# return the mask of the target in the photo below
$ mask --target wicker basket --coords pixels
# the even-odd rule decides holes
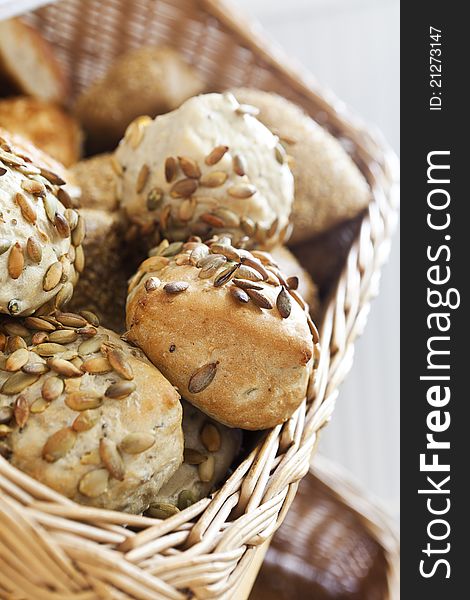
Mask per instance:
[[[157,599],[210,598],[246,598],[272,533],[279,527],[295,495],[300,479],[307,473],[319,432],[331,416],[339,387],[352,364],[354,341],[365,325],[371,299],[377,292],[380,268],[388,254],[390,236],[396,223],[397,187],[396,158],[383,143],[360,125],[333,96],[320,91],[312,78],[292,63],[231,7],[217,0],[63,0],[26,15],[49,39],[72,77],[75,94],[101,74],[119,53],[143,43],[165,43],[178,48],[213,90],[236,86],[250,86],[275,91],[295,101],[345,143],[372,187],[373,199],[325,313],[321,329],[322,355],[309,397],[287,423],[268,432],[215,495],[201,501],[165,521],[79,506],[24,474],[0,458],[0,597],[32,600]],[[16,0],[16,10],[21,10],[22,0]]]

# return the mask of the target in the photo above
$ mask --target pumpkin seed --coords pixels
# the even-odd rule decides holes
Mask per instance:
[[[37,399],[31,404],[30,408],[30,412],[33,414],[39,414],[43,412],[48,408],[49,404],[48,402],[41,397]]]
[[[35,362],[33,363],[29,363],[24,366],[23,365],[22,371],[25,373],[33,375],[41,375],[46,373],[50,370],[49,369],[45,363],[39,362]]]
[[[13,408],[9,406],[3,406],[5,407],[0,407],[0,424],[5,424],[9,423],[12,419],[14,415]]]
[[[82,273],[84,269],[85,265],[85,258],[83,248],[82,246],[78,246],[76,249],[76,255],[74,263],[75,268],[78,273]]]
[[[221,444],[221,436],[219,431],[217,427],[212,423],[208,422],[204,424],[204,425],[201,431],[200,436],[201,441],[206,449],[211,452],[216,452],[220,450]]]
[[[203,482],[210,482],[214,476],[215,464],[215,459],[213,455],[209,455],[203,463],[199,464],[198,469],[198,473],[199,479]]]
[[[29,351],[25,348],[19,348],[12,353],[7,359],[5,365],[5,370],[11,372],[15,372],[20,370],[23,366],[27,364],[29,357]]]
[[[31,329],[39,331],[50,332],[55,331],[55,326],[44,319],[36,317],[27,317],[25,320],[25,324]]]
[[[71,197],[68,192],[64,189],[60,187],[57,191],[57,198],[66,209],[69,210],[73,209],[74,204]],[[76,211],[71,211],[74,212]]]
[[[249,297],[244,290],[237,287],[231,286],[229,290],[232,296],[239,302],[244,303],[248,303],[250,299]]]
[[[254,185],[245,183],[240,183],[242,184],[237,184],[228,188],[227,193],[231,196],[238,199],[246,199],[251,197],[257,192],[257,188]]]
[[[71,282],[66,282],[62,287],[58,293],[55,298],[55,305],[57,308],[61,308],[69,302],[72,297],[73,293],[73,286]]]
[[[150,505],[145,514],[153,518],[160,519],[165,519],[170,517],[180,512],[178,508],[172,504],[168,503],[160,502],[158,503],[154,503]]]
[[[138,454],[143,452],[147,450],[153,446],[155,442],[155,438],[153,434],[142,432],[136,432],[128,434],[124,437],[120,444],[120,449],[124,452],[130,454]]]
[[[85,310],[81,311],[80,310],[80,315],[84,318],[92,325],[97,328],[100,324],[100,321],[97,315],[90,311]]]
[[[6,252],[10,247],[12,243],[12,241],[5,238],[0,238],[0,256]]]
[[[100,464],[101,460],[98,449],[94,449],[93,451],[87,452],[82,455],[80,459],[80,463],[84,465],[92,465],[96,466]]]
[[[27,348],[27,344],[23,338],[17,335],[14,335],[9,337],[6,344],[5,353],[12,353],[16,350],[20,348]]]
[[[241,256],[239,252],[232,246],[218,243],[214,243],[210,245],[210,250],[212,254],[219,254],[225,256],[229,260],[237,262],[240,262]]]
[[[72,450],[76,442],[77,434],[69,427],[62,428],[64,429],[59,430],[50,436],[43,448],[42,455],[43,459],[49,462],[55,462],[66,455],[71,450]]]
[[[69,223],[65,217],[61,213],[57,212],[55,216],[54,224],[59,234],[63,238],[68,238],[71,232]],[[77,222],[78,224],[78,219]]]
[[[237,279],[246,280],[253,282],[259,282],[263,281],[263,277],[256,271],[250,267],[243,264],[238,268],[237,273],[236,272]]]
[[[243,265],[250,267],[259,273],[265,282],[269,277],[269,273],[261,263],[261,262],[254,258],[250,258],[249,256],[242,257]]]
[[[47,194],[43,199],[43,203],[44,207],[47,217],[51,223],[55,223],[55,217],[58,207],[58,203],[55,197],[51,194]]]
[[[98,408],[103,402],[102,398],[96,391],[88,390],[79,390],[68,394],[65,399],[65,404],[72,410],[81,412],[82,411]]]
[[[256,228],[255,223],[248,217],[242,217],[240,220],[240,225],[243,231],[246,235],[250,237],[254,235]]]
[[[8,272],[11,278],[15,280],[19,278],[23,270],[24,266],[24,257],[23,250],[20,244],[17,241],[11,248],[8,259]]]
[[[185,489],[180,492],[178,496],[178,506],[179,510],[184,510],[192,505],[196,502],[196,498],[192,491]]]
[[[90,430],[98,422],[99,418],[99,412],[92,410],[83,410],[75,419],[72,424],[72,429],[77,432],[81,432]]]
[[[232,161],[233,169],[236,174],[240,176],[244,176],[246,173],[246,160],[240,155],[238,154],[233,157]]]
[[[98,497],[107,491],[109,479],[109,474],[107,469],[97,469],[88,472],[80,480],[78,487],[80,493],[90,498],[96,498]]]
[[[176,175],[178,168],[178,163],[175,158],[170,156],[166,158],[164,167],[165,173],[165,178],[167,183],[171,183],[174,179]]]
[[[177,181],[170,190],[170,195],[174,198],[181,198],[190,196],[197,190],[198,184],[197,180],[188,178]]]
[[[195,449],[189,448],[184,448],[184,462],[190,465],[198,465],[204,462],[208,457]]]
[[[23,218],[30,223],[34,224],[36,222],[37,216],[36,212],[34,208],[29,201],[24,195],[20,193],[16,193],[15,198],[16,202],[18,205],[22,214]]]
[[[198,244],[191,252],[190,256],[190,260],[191,264],[196,265],[197,265],[200,260],[208,256],[209,252],[209,248],[204,244]]]
[[[183,242],[173,242],[167,246],[163,249],[161,251],[158,256],[168,257],[172,257],[181,252],[183,246]]]
[[[60,176],[53,172],[45,168],[39,166],[40,170],[40,174],[45,178],[51,183],[54,185],[61,186],[65,184],[66,183]]]
[[[81,245],[85,237],[85,221],[83,217],[79,214],[77,224],[75,228],[72,233],[72,242],[75,247],[77,247]]]
[[[105,392],[105,396],[112,399],[121,399],[125,398],[135,391],[136,387],[135,383],[127,381],[121,381],[110,385]]]
[[[19,371],[10,376],[3,384],[1,389],[1,393],[8,395],[12,395],[20,393],[28,387],[32,385],[39,379],[39,375],[34,374],[30,374]]]
[[[111,365],[108,360],[104,357],[94,357],[96,358],[91,358],[83,362],[81,369],[82,371],[93,374],[102,374],[111,372],[113,370]]]
[[[15,401],[14,410],[15,421],[20,429],[23,428],[27,421],[28,420],[30,411],[28,402],[24,395],[19,395]]]
[[[261,308],[269,310],[273,309],[273,305],[270,300],[258,291],[249,287],[246,292],[255,305]]]
[[[205,158],[205,165],[212,166],[218,163],[229,149],[229,147],[225,145],[219,145],[214,148]]]
[[[9,426],[5,424],[0,424],[0,438],[5,437],[10,433],[14,430]]]
[[[188,384],[188,391],[193,394],[200,393],[208,387],[215,377],[217,371],[217,367],[219,363],[218,361],[216,362],[209,363],[199,368],[191,377]]]
[[[46,361],[49,368],[57,373],[66,377],[81,377],[84,373],[67,360],[60,358],[50,358]]]
[[[182,156],[178,156],[178,161],[181,169],[185,175],[189,178],[193,178],[197,179],[201,177],[201,172],[199,167],[196,161],[187,157]]]
[[[4,330],[11,336],[16,336],[27,337],[30,333],[27,327],[26,327],[17,321],[11,321],[4,324]]]
[[[46,401],[50,402],[57,399],[63,392],[64,388],[64,384],[63,380],[55,376],[51,376],[45,380],[42,386],[41,391],[42,396]]]
[[[111,440],[107,438],[102,438],[100,441],[99,449],[101,460],[112,477],[120,481],[124,481],[125,471],[124,464],[115,443]]]
[[[213,171],[203,175],[200,180],[200,185],[204,187],[213,188],[219,187],[223,185],[226,181],[228,177],[227,173],[223,171]]]
[[[107,359],[112,367],[118,374],[121,377],[126,380],[132,380],[134,376],[132,368],[126,360],[123,352],[115,348],[109,348],[106,353]]]
[[[103,343],[109,339],[108,336],[102,335],[95,335],[83,341],[78,347],[78,354],[81,356],[85,356],[85,355],[94,353],[99,351]]]
[[[199,278],[209,278],[213,276],[226,262],[226,257],[219,255],[213,255],[208,258],[207,262],[204,258],[204,265],[201,269],[198,274]]]
[[[76,341],[78,337],[78,335],[75,331],[71,330],[58,330],[49,334],[49,341],[54,342],[60,344],[67,344],[72,343]]]
[[[199,218],[200,220],[214,228],[221,228],[225,227],[225,222],[221,218],[216,216],[216,215],[209,213],[202,213]]]
[[[234,265],[230,266],[223,270],[214,280],[214,287],[220,287],[222,286],[232,279],[239,266],[238,263]]]
[[[48,269],[44,277],[43,284],[43,291],[50,291],[54,289],[60,282],[62,276],[63,268],[62,263],[58,262],[54,262]]]
[[[45,357],[49,357],[59,353],[63,353],[66,349],[63,345],[56,343],[45,342],[34,347],[32,350],[40,356]]]
[[[55,315],[55,319],[61,324],[67,327],[79,328],[80,327],[86,327],[87,323],[86,319],[79,315],[74,313],[68,313],[56,311]]]

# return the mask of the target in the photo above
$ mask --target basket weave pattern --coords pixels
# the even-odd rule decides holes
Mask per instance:
[[[315,380],[305,401],[288,422],[269,431],[214,496],[201,501],[165,521],[80,506],[23,474],[0,457],[0,598],[25,598],[33,600],[133,598],[143,599],[228,598],[246,573],[258,546],[268,539],[280,524],[295,495],[299,481],[307,473],[319,432],[332,415],[338,387],[351,367],[354,341],[365,325],[371,299],[377,292],[381,266],[388,254],[390,237],[396,222],[397,187],[395,158],[384,145],[353,120],[335,98],[320,91],[313,80],[290,62],[256,30],[218,0],[64,0],[27,15],[55,46],[59,57],[71,75],[75,94],[104,72],[118,54],[138,45],[164,43],[179,49],[212,89],[219,90],[234,86],[250,86],[278,92],[303,106],[307,112],[344,142],[372,187],[373,199],[327,309],[320,332],[322,352]]]

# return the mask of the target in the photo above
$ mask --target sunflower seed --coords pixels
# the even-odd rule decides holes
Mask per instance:
[[[29,417],[30,411],[28,402],[23,395],[19,395],[16,400],[14,406],[14,412],[15,420],[19,428],[23,428],[27,421]]]
[[[287,318],[290,316],[292,308],[292,303],[289,295],[283,286],[277,297],[276,301],[276,305],[279,312],[282,318]]]
[[[71,210],[74,206],[72,199],[69,194],[65,189],[61,188],[60,187],[57,191],[57,197],[58,199],[65,208],[71,212],[73,213],[76,211]],[[67,215],[66,213],[66,217],[68,218]]]
[[[259,115],[260,111],[257,107],[247,104],[240,104],[235,110],[236,113],[242,115],[248,115],[253,116],[255,117]]]
[[[199,278],[209,278],[213,276],[226,262],[226,258],[220,255],[214,255],[208,258],[212,259],[204,263],[204,265],[198,274]]]
[[[221,436],[219,431],[217,427],[212,423],[206,422],[201,431],[200,436],[201,441],[206,449],[211,452],[216,452],[220,450],[221,444]]]
[[[73,343],[78,338],[78,334],[72,330],[58,330],[49,334],[49,342],[52,342],[60,344],[66,344]]]
[[[199,479],[203,482],[210,482],[214,476],[215,464],[215,459],[213,455],[207,457],[205,462],[201,463],[198,467],[198,473]]]
[[[237,184],[228,188],[227,193],[231,196],[238,199],[244,199],[249,198],[254,195],[258,191],[254,185],[245,183],[240,183],[242,184]]]
[[[85,318],[75,313],[58,312],[58,310],[55,314],[55,319],[61,324],[67,327],[71,327],[75,328],[84,327],[88,324]]]
[[[248,288],[246,292],[255,305],[261,308],[269,310],[273,309],[273,305],[270,300],[258,291],[254,289]]]
[[[227,151],[228,151],[229,147],[224,145],[219,145],[214,148],[205,158],[205,165],[212,166],[218,163],[223,157]]]
[[[13,409],[9,406],[3,406],[5,407],[0,407],[0,424],[5,424],[9,423],[12,419],[14,415]]]
[[[199,218],[200,220],[214,228],[221,228],[225,227],[225,222],[219,217],[210,213],[202,213]]]
[[[68,394],[65,399],[65,403],[71,410],[78,411],[83,411],[97,408],[102,405],[102,397],[94,390],[79,390]]]
[[[99,450],[98,448],[88,452],[84,453],[80,458],[80,463],[84,465],[92,465],[96,466],[101,464],[101,459],[99,454]]]
[[[67,220],[61,213],[57,212],[55,216],[54,224],[59,234],[62,238],[66,238],[70,236],[71,231],[70,226]]]
[[[135,383],[128,381],[121,381],[110,385],[105,392],[105,396],[112,399],[117,399],[121,400],[127,397],[137,389]]]
[[[189,285],[189,283],[184,281],[173,281],[164,285],[163,290],[169,294],[177,294],[182,292],[188,289]]]
[[[172,208],[170,204],[167,204],[162,210],[159,217],[160,226],[162,230],[166,230],[169,224],[171,216],[171,208]]]
[[[12,395],[20,393],[25,389],[35,383],[39,379],[39,375],[33,374],[29,374],[19,371],[10,376],[7,380],[5,380],[0,391],[7,395]]]
[[[73,286],[71,282],[66,282],[62,287],[56,296],[55,300],[55,304],[56,308],[61,308],[69,302],[72,297],[73,293]]]
[[[42,458],[48,462],[55,462],[66,455],[74,446],[76,441],[77,435],[71,428],[67,427],[56,432],[49,437],[42,451]]]
[[[66,183],[60,176],[53,172],[45,168],[39,166],[40,170],[40,174],[51,183],[54,185],[61,186],[65,184]]]
[[[157,519],[165,519],[170,517],[180,512],[178,508],[172,504],[169,503],[159,502],[150,505],[145,514],[150,517]]]
[[[269,273],[261,263],[261,262],[254,258],[250,258],[249,256],[244,256],[242,259],[243,265],[250,267],[259,273],[264,281],[269,278]]]
[[[246,280],[237,278],[233,278],[233,284],[240,288],[244,290],[251,289],[262,291],[263,287],[258,285],[254,282],[250,280]],[[238,270],[237,272],[237,276],[239,274]]]
[[[240,176],[244,176],[246,173],[246,162],[243,156],[237,154],[233,157],[232,161],[233,169],[236,174]]]
[[[182,249],[183,245],[183,242],[173,242],[161,251],[159,255],[165,257],[172,257],[179,253]]]
[[[9,240],[5,238],[0,238],[0,256],[6,252],[10,247],[12,243],[11,240]]]
[[[148,164],[143,164],[138,174],[135,188],[137,193],[141,193],[143,190],[148,180],[150,174],[150,170]]]
[[[188,221],[193,218],[197,205],[197,201],[195,197],[193,197],[184,199],[179,208],[178,212],[178,216],[181,221]]]
[[[124,481],[125,471],[124,464],[115,443],[111,440],[107,438],[102,438],[100,441],[99,449],[101,460],[112,477],[120,481]]]
[[[78,246],[76,249],[76,255],[74,263],[75,268],[78,273],[82,273],[84,269],[85,265],[85,258],[83,248],[82,246]]]
[[[20,244],[17,241],[11,248],[8,259],[8,272],[11,278],[15,280],[19,278],[23,270],[24,266],[24,257],[23,250]]]
[[[55,331],[55,326],[49,322],[42,318],[34,317],[27,317],[24,322],[27,327],[33,330],[46,332],[50,332]]]
[[[241,256],[239,252],[232,246],[218,243],[213,243],[210,247],[210,252],[213,254],[220,254],[224,256],[229,260],[237,262],[241,262]]]
[[[94,353],[99,351],[103,342],[107,341],[108,337],[101,335],[97,335],[83,341],[78,347],[78,351],[79,355],[83,356]]]
[[[217,371],[218,361],[209,363],[199,368],[191,377],[188,384],[188,391],[193,394],[199,393],[206,389],[211,383],[215,377]]]
[[[78,487],[80,493],[90,498],[96,498],[98,497],[107,491],[109,479],[109,474],[107,469],[97,469],[88,472],[81,478]]]
[[[178,156],[178,161],[181,169],[185,175],[189,178],[193,178],[197,179],[201,177],[201,172],[199,167],[196,161],[187,157],[182,156]]]
[[[177,160],[173,157],[168,157],[165,161],[165,167],[164,165],[165,174],[165,178],[167,182],[167,183],[171,183],[174,179],[176,175],[178,168],[178,164]]]
[[[45,380],[42,386],[41,390],[41,394],[44,399],[49,402],[56,400],[63,392],[64,388],[64,382],[59,378],[55,376],[51,376]]]
[[[135,377],[131,366],[126,360],[123,352],[115,348],[109,348],[106,352],[107,359],[111,365],[113,369],[117,372],[119,376],[126,380],[131,380]]]
[[[250,299],[249,297],[244,290],[238,288],[238,287],[230,286],[229,290],[232,296],[238,301],[242,303],[248,303]]]
[[[250,236],[250,237],[254,235],[256,229],[255,224],[249,217],[242,217],[240,220],[240,224],[243,231],[246,235]]]
[[[214,287],[220,287],[222,286],[232,279],[239,266],[237,263],[233,265],[228,267],[219,273],[214,280]]]
[[[85,310],[81,311],[80,310],[80,315],[87,321],[92,325],[97,328],[100,324],[100,321],[97,315],[90,311]]]
[[[83,362],[81,369],[84,372],[95,374],[102,374],[111,372],[113,370],[108,360],[104,357],[97,357],[95,358],[91,358]]]
[[[213,188],[219,187],[223,185],[226,181],[228,177],[228,173],[221,171],[213,171],[203,175],[200,180],[200,185],[204,187]]]
[[[46,361],[49,368],[57,373],[66,377],[81,377],[84,373],[67,360],[60,358],[50,358]]]
[[[190,260],[191,264],[196,265],[197,265],[200,260],[208,256],[209,252],[209,248],[204,244],[198,244],[191,252],[190,256]]]
[[[12,353],[7,359],[5,365],[5,370],[9,372],[15,372],[20,370],[23,366],[27,364],[29,357],[29,353],[27,349],[23,348],[19,348]]]
[[[154,277],[151,277],[145,281],[145,288],[147,292],[151,292],[157,289],[159,286],[161,282],[158,278]]]
[[[189,448],[184,448],[184,462],[190,465],[198,465],[204,462],[208,457],[195,449]]]
[[[196,190],[198,186],[197,180],[188,178],[177,181],[170,190],[170,195],[174,198],[179,198],[188,197],[192,195]]]
[[[50,370],[49,369],[45,363],[39,362],[35,362],[33,363],[29,363],[23,366],[22,371],[25,373],[32,375],[41,375],[46,373]]]
[[[50,291],[54,289],[59,283],[62,275],[63,267],[60,262],[54,262],[48,269],[44,277],[43,282],[43,287],[44,291]]]
[[[155,438],[152,434],[143,432],[135,432],[129,434],[124,437],[120,444],[120,449],[125,452],[129,454],[138,454],[143,452],[147,450],[155,444]]]
[[[35,223],[37,218],[36,212],[34,208],[30,203],[28,199],[21,193],[17,193],[15,197],[16,202],[18,205],[22,214],[23,218],[30,223]]]
[[[79,214],[77,224],[72,233],[72,244],[76,247],[81,245],[85,237],[85,231],[86,227],[84,218]]]
[[[60,344],[48,342],[43,343],[38,345],[33,348],[34,353],[35,352],[40,356],[45,357],[49,357],[55,354],[62,353],[66,350],[64,346]]]
[[[91,429],[95,426],[99,419],[99,411],[89,410],[83,410],[75,419],[72,424],[72,429],[77,432],[82,432],[87,431]]]
[[[213,211],[213,214],[218,217],[224,221],[226,227],[238,227],[240,224],[240,220],[237,214],[230,210],[224,207],[219,207]]]

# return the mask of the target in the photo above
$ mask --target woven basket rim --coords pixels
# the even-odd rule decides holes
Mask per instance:
[[[388,255],[391,237],[397,221],[399,171],[397,158],[377,130],[370,130],[328,91],[324,92],[312,77],[296,67],[253,26],[240,30],[240,15],[220,0],[198,0],[194,5],[220,23],[223,29],[289,83],[294,83],[299,94],[326,111],[337,135],[347,138],[355,146],[359,166],[371,185],[372,198],[346,263],[327,304],[320,330],[322,350],[316,377],[309,390],[309,402],[304,402],[289,421],[270,430],[217,492],[165,521],[86,507],[76,504],[17,470],[0,456],[0,573],[5,569],[5,577],[17,577],[16,585],[28,589],[27,584],[2,557],[2,526],[10,527],[13,520],[33,539],[32,547],[45,554],[42,580],[56,582],[63,591],[82,591],[80,598],[113,597],[186,598],[188,589],[197,597],[229,597],[246,573],[256,549],[269,539],[280,524],[295,495],[299,481],[308,472],[310,457],[318,444],[318,433],[331,417],[340,384],[352,365],[355,338],[363,331],[372,297],[376,294],[381,267]],[[0,598],[5,584],[0,575]],[[171,5],[179,0],[163,0]],[[125,526],[135,527],[136,533]]]

